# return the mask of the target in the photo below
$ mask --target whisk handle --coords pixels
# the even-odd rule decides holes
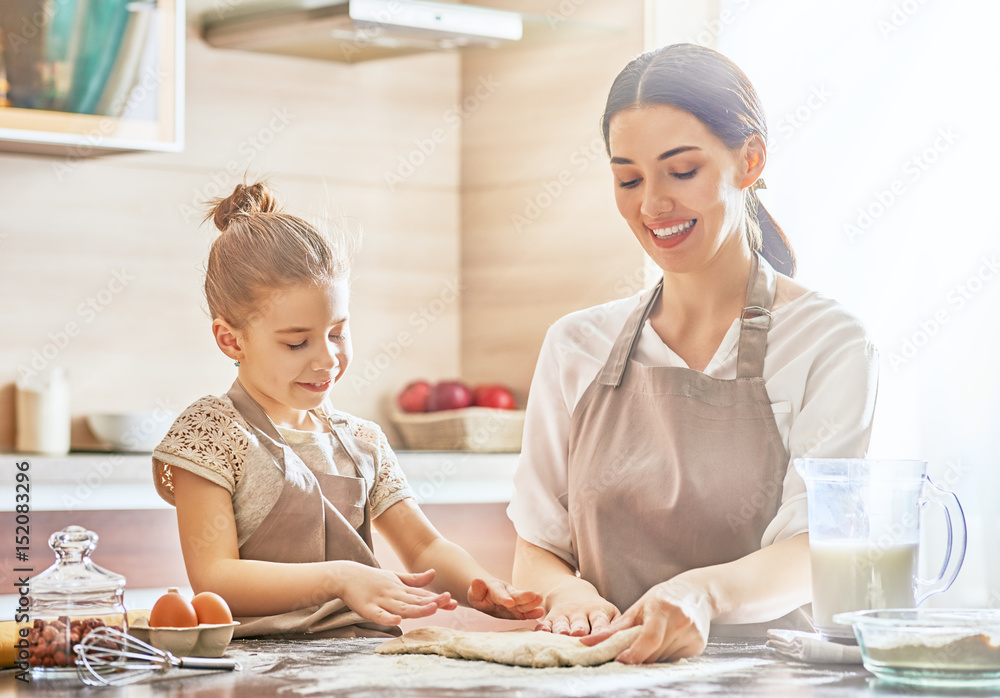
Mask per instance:
[[[237,662],[231,659],[219,658],[185,657],[179,657],[177,666],[181,668],[200,669],[235,670],[238,666]]]

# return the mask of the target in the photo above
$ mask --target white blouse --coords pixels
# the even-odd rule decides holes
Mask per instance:
[[[763,376],[780,434],[790,457],[783,483],[779,510],[762,535],[762,547],[808,531],[805,484],[792,465],[792,459],[807,457],[864,457],[868,448],[876,396],[878,361],[876,350],[862,324],[833,300],[809,291],[774,311],[766,348]],[[571,417],[580,398],[606,362],[613,344],[633,309],[648,296],[646,290],[631,297],[572,313],[553,323],[545,337],[529,392],[521,455],[514,481],[514,495],[507,511],[520,537],[555,554],[576,568],[576,557],[571,543],[567,505],[567,452]],[[686,367],[686,363],[661,340],[646,320],[631,358],[647,366]],[[704,373],[718,379],[735,379],[739,325],[735,319]]]

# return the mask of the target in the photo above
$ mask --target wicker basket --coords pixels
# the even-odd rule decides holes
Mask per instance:
[[[508,410],[478,407],[426,413],[405,413],[396,411],[391,416],[391,421],[400,434],[406,448],[414,450],[468,451],[473,452],[516,452],[520,451],[525,412],[521,410]]]

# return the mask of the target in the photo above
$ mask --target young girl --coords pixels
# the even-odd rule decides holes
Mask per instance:
[[[399,622],[455,608],[459,599],[492,616],[511,619],[540,618],[540,595],[519,590],[487,573],[467,552],[442,537],[420,511],[381,429],[375,424],[331,408],[326,402],[332,386],[344,375],[352,356],[349,325],[350,240],[336,243],[302,219],[278,211],[276,200],[263,182],[237,186],[231,197],[216,202],[211,215],[221,234],[209,252],[205,289],[217,345],[239,368],[237,381],[226,395],[201,398],[182,413],[153,455],[154,478],[159,494],[176,507],[181,545],[190,582],[195,591],[211,590],[225,597],[238,621],[236,636],[307,634],[330,637],[399,635]],[[393,547],[411,574],[397,574],[380,569],[372,552],[371,523]]]

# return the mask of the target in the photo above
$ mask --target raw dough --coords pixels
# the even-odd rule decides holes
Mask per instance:
[[[382,654],[436,654],[453,658],[481,660],[510,665],[532,667],[589,666],[603,664],[612,660],[636,639],[642,628],[637,626],[621,631],[595,646],[589,647],[582,644],[580,638],[540,631],[521,630],[502,632],[459,631],[441,627],[430,626],[413,630],[378,646],[374,652]]]

